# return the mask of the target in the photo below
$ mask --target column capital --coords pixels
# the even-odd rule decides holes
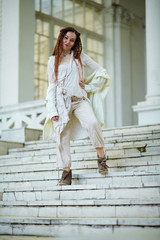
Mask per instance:
[[[128,10],[124,8],[120,5],[115,3],[111,3],[113,4],[108,8],[106,10],[106,24],[111,23],[117,23],[127,25],[129,26],[133,20],[134,18],[135,20],[135,15],[131,12]]]

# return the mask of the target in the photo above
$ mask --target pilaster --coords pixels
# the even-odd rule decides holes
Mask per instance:
[[[132,123],[131,96],[132,92],[131,91],[131,58],[130,54],[131,50],[131,45],[130,47],[131,41],[130,28],[133,18],[134,20],[134,15],[127,10],[123,8],[118,4],[113,3],[111,6],[106,9],[105,19],[106,39],[106,51],[105,53],[107,61],[107,67],[110,71],[111,79],[111,87],[110,91],[106,100],[106,115],[107,117],[106,122],[106,126],[109,127],[129,125]]]

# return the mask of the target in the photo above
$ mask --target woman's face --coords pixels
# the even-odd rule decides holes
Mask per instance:
[[[67,32],[63,39],[63,50],[67,52],[69,52],[74,45],[76,38],[77,37],[75,33],[73,32]]]

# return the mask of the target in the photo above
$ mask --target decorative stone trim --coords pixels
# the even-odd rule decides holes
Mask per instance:
[[[0,136],[2,130],[25,127],[37,129],[41,130],[43,129],[43,125],[46,117],[46,113],[45,100],[39,100],[35,101],[27,102],[9,106],[4,107],[6,106],[0,108]]]
[[[133,20],[134,18],[135,20],[135,15],[131,12],[126,9],[124,9],[121,5],[114,3],[112,3],[111,7],[107,8],[106,24],[107,23],[111,21],[114,23],[119,23],[127,25],[130,25]]]

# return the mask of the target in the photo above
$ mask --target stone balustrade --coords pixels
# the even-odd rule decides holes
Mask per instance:
[[[46,116],[45,100],[43,99],[44,100],[39,100],[27,102],[22,103],[13,105],[0,107],[0,136],[2,132],[2,130],[26,127],[27,128],[32,128],[42,130],[43,126]]]

